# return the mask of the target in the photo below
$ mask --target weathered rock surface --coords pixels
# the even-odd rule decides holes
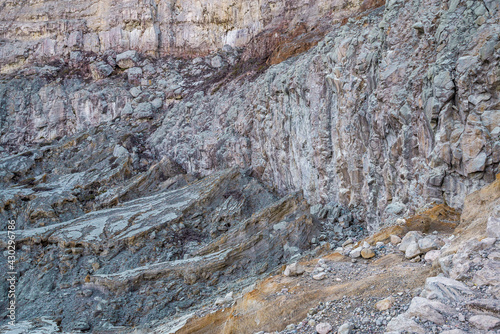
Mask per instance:
[[[75,50],[72,59],[55,61],[49,66],[14,71],[2,80],[0,91],[3,145],[18,151],[22,146],[70,134],[101,123],[129,118],[162,123],[147,141],[156,154],[170,156],[188,171],[207,174],[235,165],[251,168],[258,177],[281,192],[300,190],[314,203],[335,201],[361,209],[370,229],[376,229],[382,221],[389,223],[396,217],[411,213],[428,202],[443,202],[460,209],[465,195],[493,180],[499,164],[496,118],[499,100],[495,88],[498,84],[498,4],[492,1],[448,4],[429,0],[424,3],[391,1],[387,5],[359,18],[333,24],[318,45],[302,55],[273,66],[266,71],[249,71],[250,81],[243,70],[247,63],[234,64],[245,51],[227,48],[221,51],[221,73],[234,74],[229,80],[213,75],[214,62],[184,61],[164,62],[146,57],[133,67],[143,69],[129,78],[135,85],[140,83],[145,89],[140,97],[132,98],[122,72],[88,83],[85,62],[101,59],[112,67],[116,66],[116,57],[109,41],[130,41],[132,35],[141,43],[156,45],[142,34],[161,32],[162,39],[168,35],[155,20],[156,15],[163,17],[161,5],[136,6],[130,3],[100,7],[91,6],[85,20],[93,23],[82,43],[96,40],[97,55]],[[333,9],[319,1],[290,10],[287,5],[274,7],[268,14],[290,13],[280,18],[295,26],[295,14],[308,13],[303,17],[313,21]],[[13,13],[29,22],[33,8],[10,1],[2,11],[8,18]],[[192,26],[191,21],[217,21],[213,16],[225,3],[207,7],[207,19],[190,13],[182,27]],[[350,8],[333,10],[333,17],[355,11],[362,6],[354,2]],[[105,21],[125,9],[115,22],[129,22],[127,27],[114,30],[114,22]],[[80,15],[85,5],[73,6],[69,2],[61,10],[71,10],[73,17]],[[169,103],[153,113],[148,105],[158,98]],[[5,29],[5,48],[13,48],[10,35],[23,30]],[[179,10],[182,17],[191,11],[190,5],[180,4],[167,10]],[[255,22],[253,12],[265,9],[249,6],[249,14],[242,22]],[[424,32],[413,29],[414,21],[422,23]],[[45,50],[55,43],[43,36]],[[137,46],[143,55],[153,49]],[[126,42],[118,52],[133,48]],[[61,29],[58,23],[46,29]],[[161,42],[162,47],[170,48],[172,44]],[[480,16],[485,19],[480,25],[476,22]]]
[[[191,333],[249,333],[282,330],[306,333],[325,323],[341,333],[358,332],[372,333],[410,331],[418,333],[486,330],[498,328],[500,288],[499,234],[500,177],[495,181],[500,161],[500,37],[499,1],[374,0],[362,1],[166,1],[5,1],[0,6],[0,219],[17,219],[18,324],[21,331],[59,331]],[[7,224],[0,225],[0,249],[6,250]],[[5,319],[7,300],[0,298],[0,318]],[[0,296],[7,296],[7,281],[0,281]],[[6,257],[1,257],[0,267],[7,268]],[[363,241],[366,232],[378,232]],[[375,307],[384,298],[392,302]]]

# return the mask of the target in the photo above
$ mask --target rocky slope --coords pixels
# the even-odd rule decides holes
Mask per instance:
[[[357,333],[411,330],[418,333],[452,330],[486,330],[470,319],[479,309],[497,318],[497,209],[500,148],[500,4],[496,0],[326,1],[131,1],[6,1],[0,5],[0,143],[0,247],[6,250],[7,220],[17,219],[19,332],[46,331],[233,333],[283,330],[298,333],[315,331],[319,322],[335,331],[342,324]],[[0,283],[0,308],[5,311],[8,284]],[[412,311],[436,309],[443,315],[438,320]],[[382,311],[372,305],[386,296],[393,307]],[[440,296],[443,283],[453,292]],[[299,266],[306,272],[293,276]],[[489,299],[487,308],[477,300]],[[472,307],[460,309],[465,301]],[[401,246],[396,236],[405,237]],[[0,266],[8,266],[3,256]]]

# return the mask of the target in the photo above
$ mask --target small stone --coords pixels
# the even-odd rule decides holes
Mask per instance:
[[[427,253],[426,253],[424,258],[426,262],[431,263],[435,261],[440,258],[441,252],[440,250],[432,250]]]
[[[87,331],[91,328],[89,324],[86,320],[80,320],[75,322],[71,325],[71,328],[76,331]]]
[[[311,327],[315,327],[316,325],[316,321],[313,319],[312,319],[308,321],[308,325]]]
[[[127,69],[135,66],[135,65],[139,59],[138,60],[138,55],[136,51],[135,50],[131,50],[118,54],[116,57],[116,62],[119,67],[123,69]]]
[[[148,118],[153,118],[153,109],[151,103],[147,102],[139,103],[135,110],[135,114],[139,119]]]
[[[304,269],[302,266],[297,263],[292,263],[286,267],[283,274],[286,276],[290,277],[291,276],[297,276],[303,274],[305,270]]]
[[[142,76],[143,74],[142,69],[139,67],[132,67],[127,70],[127,74],[128,82],[135,85],[140,85]]]
[[[487,315],[474,315],[476,316],[472,316],[469,320],[469,324],[470,323],[477,328],[483,330],[492,330],[500,328],[500,320],[499,318]]]
[[[416,23],[411,27],[416,30],[420,33],[423,33],[424,31],[424,26],[422,22],[418,22]]]
[[[233,299],[233,292],[229,292],[226,296],[222,298],[220,297],[216,299],[215,304],[216,305],[220,305],[228,303],[232,301]]]
[[[427,252],[431,250],[435,250],[440,248],[445,244],[442,240],[435,236],[428,236],[418,240],[418,246],[423,253]]]
[[[219,68],[222,67],[223,63],[222,58],[220,56],[216,56],[212,58],[210,62],[210,65],[215,68]]]
[[[131,88],[129,92],[130,92],[130,93],[134,98],[138,97],[141,93],[142,91],[140,87],[138,86]]]
[[[320,324],[316,325],[316,332],[319,334],[325,334],[329,333],[332,329],[332,326],[328,323],[318,323]]]
[[[401,238],[399,236],[395,235],[391,235],[390,238],[390,240],[391,244],[396,245],[400,243],[401,242]]]
[[[350,334],[352,330],[354,327],[352,323],[344,323],[344,324],[340,326],[337,332],[339,334]]]
[[[415,257],[409,260],[411,261],[409,262],[416,263],[421,261],[421,257],[419,256],[417,256]]]
[[[391,296],[380,301],[375,304],[375,308],[380,311],[384,311],[389,309],[390,308],[391,308],[395,301],[395,298]]]
[[[353,242],[354,241],[350,238],[346,240],[342,245],[342,247],[346,247],[348,245],[352,244]]]
[[[375,256],[375,252],[372,250],[368,248],[361,250],[361,256],[365,259],[373,258]]]
[[[163,100],[160,98],[155,98],[151,103],[152,107],[156,110],[160,109],[163,105]]]
[[[315,280],[322,280],[326,278],[326,273],[322,272],[320,273],[319,273],[315,275],[314,274],[312,278]]]
[[[108,64],[104,62],[97,62],[99,63],[94,63],[89,66],[92,76],[95,80],[102,79],[106,77],[110,76],[113,71],[113,67],[112,67]]]
[[[361,245],[360,247],[358,247],[352,250],[349,254],[350,257],[353,258],[359,258],[361,256],[361,252],[363,249]]]
[[[404,313],[398,316],[391,319],[386,328],[386,332],[395,332],[399,333],[403,331],[406,331],[411,333],[424,334],[426,333],[425,329],[419,325],[413,320]]]
[[[129,155],[129,154],[128,150],[124,147],[120,145],[116,145],[113,151],[113,156],[117,158],[125,157]]]
[[[406,258],[409,259],[413,258],[421,254],[422,254],[422,252],[419,247],[417,242],[413,242],[406,248],[405,255]]]
[[[481,240],[481,245],[483,248],[487,248],[490,247],[494,245],[496,241],[496,238],[484,238],[486,239]]]
[[[417,247],[418,245],[418,240],[422,238],[422,234],[420,232],[416,231],[410,231],[404,236],[399,247],[399,250],[405,252],[407,248],[408,248],[410,244],[417,243]]]

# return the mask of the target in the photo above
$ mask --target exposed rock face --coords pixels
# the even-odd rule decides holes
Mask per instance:
[[[429,0],[423,3],[390,1],[386,6],[342,26],[336,24],[321,42],[307,53],[271,67],[250,81],[248,76],[230,76],[239,74],[236,63],[242,54],[228,48],[216,62],[212,56],[192,62],[144,60],[127,70],[129,83],[124,82],[119,69],[109,79],[87,82],[83,64],[102,59],[112,67],[116,66],[113,52],[100,57],[74,52],[74,60],[19,73],[21,78],[5,77],[0,89],[2,105],[2,143],[17,146],[72,133],[100,123],[129,117],[163,123],[147,142],[157,155],[169,155],[188,171],[206,174],[234,165],[253,168],[255,175],[282,192],[301,189],[312,202],[338,201],[346,205],[363,207],[370,228],[375,228],[383,220],[403,215],[431,201],[445,202],[454,207],[460,207],[466,194],[492,180],[499,164],[498,91],[498,3],[494,1],[443,3]],[[89,6],[101,14],[88,16],[101,23],[96,17],[115,17],[111,13],[118,8],[110,5],[108,12]],[[134,99],[128,92],[131,84],[143,86],[142,96]],[[225,80],[209,74],[215,67],[227,75]],[[151,103],[166,98],[183,98],[181,102],[157,103]],[[320,13],[320,3],[313,3],[311,13]],[[109,71],[102,63],[99,77],[105,77]],[[8,13],[16,7],[9,2],[3,12]],[[21,13],[27,13],[35,7],[22,7]],[[418,29],[413,27],[416,21],[421,23]],[[144,53],[151,49],[138,47]],[[306,8],[297,6],[297,13]]]
[[[499,180],[469,195],[494,180],[500,164],[500,5],[498,1],[376,0],[214,1],[8,1],[0,3],[0,219],[17,219],[19,319],[37,321],[43,330],[124,332],[136,326],[162,332],[211,333],[230,332],[253,333],[255,329],[278,330],[293,319],[302,319],[317,300],[332,302],[346,293],[361,294],[369,313],[378,310],[376,323],[353,319],[366,332],[411,329],[425,334],[433,322],[444,331],[451,316],[456,326],[465,321],[455,311],[459,302],[497,314],[497,304],[486,301],[487,293],[499,298]],[[421,285],[438,266],[447,277],[429,280],[421,297],[399,292]],[[351,318],[322,319],[334,330],[350,332],[355,328]],[[388,291],[398,299],[384,311],[374,308],[376,302],[389,298]],[[402,226],[388,228],[360,242],[361,236],[397,222]],[[6,249],[6,224],[0,226],[0,249]],[[385,289],[374,300],[369,291],[374,284]],[[482,320],[467,312],[467,329]],[[310,320],[301,326],[312,330],[322,322]],[[0,282],[0,295],[6,296],[7,281]],[[5,299],[0,299],[0,316],[5,316]],[[276,308],[277,301],[295,310]],[[468,293],[473,282],[482,289]],[[348,314],[358,313],[353,301]],[[0,267],[6,268],[6,257],[1,257]],[[495,329],[498,320],[487,318]],[[446,233],[461,234],[455,240]]]
[[[111,50],[120,52],[132,49],[153,55],[199,55],[219,49],[226,45],[240,47],[252,42],[254,46],[248,57],[267,55],[280,43],[324,25],[332,20],[347,17],[384,4],[379,0],[332,1],[318,0],[306,0],[278,2],[270,0],[253,1],[249,0],[199,1],[181,0],[155,1],[151,0],[103,1],[52,1],[40,3],[30,3],[14,1],[4,1],[0,14],[0,35],[6,43],[0,46],[0,65],[11,65],[5,69],[18,66],[30,60],[58,57],[68,57],[72,51],[85,51],[99,53]]]
[[[210,308],[217,298],[220,289],[240,291],[263,275],[310,248],[310,242],[318,228],[309,213],[309,206],[301,194],[292,194],[279,199],[259,182],[235,168],[218,172],[199,180],[183,171],[178,165],[166,159],[145,169],[128,152],[126,138],[131,142],[133,135],[120,128],[115,132],[108,128],[109,140],[98,142],[99,132],[94,129],[82,136],[69,138],[58,145],[46,146],[36,151],[2,160],[2,166],[16,169],[17,177],[5,172],[2,186],[1,217],[6,220],[17,217],[17,256],[23,260],[16,264],[19,274],[17,295],[18,319],[32,319],[34,315],[52,317],[57,314],[64,330],[100,331],[115,330],[134,324],[142,324],[175,316],[179,317],[202,307]],[[0,233],[0,248],[6,249],[7,231],[4,227]],[[0,288],[1,295],[6,297],[8,285],[2,281]],[[7,267],[6,258],[1,257],[0,265]],[[6,309],[7,298],[2,297],[1,305]],[[85,150],[95,144],[93,155]],[[113,143],[119,138],[124,141],[123,146]],[[89,161],[79,160],[83,156],[89,157]],[[229,298],[221,304],[233,301]],[[140,140],[135,139],[138,149]]]

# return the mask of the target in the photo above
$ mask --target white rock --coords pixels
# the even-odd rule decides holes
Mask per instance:
[[[120,145],[116,145],[113,151],[113,156],[117,158],[128,156],[129,154],[128,150],[124,147]]]
[[[452,308],[438,301],[429,300],[425,298],[420,297],[416,297],[412,299],[410,306],[407,311],[406,314],[410,316],[415,316],[425,320],[433,322],[439,325],[443,325],[450,314],[454,313]]]
[[[312,277],[315,280],[322,280],[326,278],[326,273],[322,272],[321,272],[317,274]]]
[[[116,56],[116,62],[119,67],[123,69],[131,68],[131,67],[135,66],[135,65],[138,60],[138,56],[136,51],[134,50],[131,50],[121,53]]]
[[[418,243],[418,240],[422,238],[423,237],[421,233],[417,231],[410,231],[404,236],[399,247],[399,250],[405,252],[408,246],[413,243]]]
[[[332,326],[328,323],[320,323],[318,324],[317,324],[315,329],[318,334],[325,334],[329,333],[332,329]]]
[[[425,287],[420,296],[429,298],[432,296],[444,302],[454,301],[458,301],[462,300],[464,296],[472,294],[472,290],[462,283],[456,280],[442,276],[435,277],[430,277],[426,279]]]
[[[451,330],[447,330],[440,333],[441,334],[468,334],[464,331],[459,329],[453,329]]]
[[[418,241],[418,245],[421,251],[425,253],[431,250],[435,250],[441,248],[444,244],[444,242],[436,236],[432,235],[431,236],[427,236],[419,240]]]
[[[360,247],[358,247],[352,250],[349,254],[350,257],[353,258],[359,258],[361,256],[361,252],[363,248],[361,245]]]
[[[391,244],[396,245],[400,243],[401,242],[401,238],[399,236],[395,235],[390,235],[390,240]]]
[[[500,238],[500,218],[495,215],[493,215],[488,218],[487,225],[487,236],[493,238]]]
[[[422,334],[426,334],[425,329],[419,325],[413,320],[409,318],[406,314],[401,314],[396,317],[391,319],[391,320],[387,325],[386,329],[386,333],[389,332],[401,333],[402,331],[406,331],[411,333]]]
[[[431,250],[425,254],[425,261],[429,263],[431,263],[438,259],[440,257],[441,253],[441,251],[439,250]]]
[[[286,266],[284,273],[285,276],[297,276],[303,274],[305,270],[304,269],[302,266],[297,263],[293,263],[291,264]]]
[[[138,97],[141,93],[142,91],[140,87],[136,86],[136,87],[131,88],[129,92],[130,92],[130,93],[134,98]]]
[[[408,259],[414,258],[415,257],[423,253],[420,249],[417,242],[411,242],[406,249],[405,253],[405,257]]]
[[[499,318],[488,315],[475,315],[470,318],[469,321],[472,325],[479,329],[486,330],[491,330],[500,328],[500,320]]]

